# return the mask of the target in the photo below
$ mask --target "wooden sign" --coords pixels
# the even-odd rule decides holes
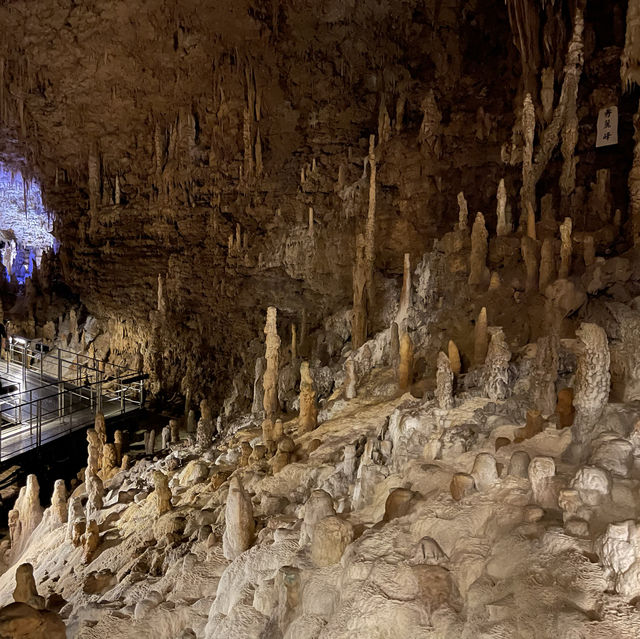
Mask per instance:
[[[596,147],[614,145],[618,143],[618,111],[617,106],[611,106],[600,109],[597,122],[597,128]]]

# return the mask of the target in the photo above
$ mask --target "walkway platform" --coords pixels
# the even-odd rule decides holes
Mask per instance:
[[[143,406],[143,382],[146,376],[119,366],[107,364],[96,359],[61,349],[48,350],[38,343],[14,336],[0,364],[0,462],[4,462],[73,432],[93,425],[96,412],[101,411],[107,419],[136,411]]]

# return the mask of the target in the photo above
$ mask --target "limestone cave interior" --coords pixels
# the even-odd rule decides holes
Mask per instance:
[[[582,639],[640,636],[640,0],[0,0],[0,639]]]

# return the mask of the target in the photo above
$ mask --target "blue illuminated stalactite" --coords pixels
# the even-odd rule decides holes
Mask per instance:
[[[0,243],[7,243],[11,238],[15,238],[17,249],[14,253],[12,268],[18,282],[24,284],[25,279],[31,276],[38,255],[52,246],[57,250],[57,243],[51,233],[52,223],[50,214],[44,209],[39,184],[34,181],[23,180],[21,172],[12,171],[0,162]],[[0,248],[0,254],[6,259],[6,248]],[[0,273],[5,272],[0,267]]]

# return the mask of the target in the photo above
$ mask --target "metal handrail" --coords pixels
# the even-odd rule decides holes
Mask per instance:
[[[93,357],[77,354],[65,349],[58,349],[50,354],[49,364],[57,367],[57,379],[39,385],[35,388],[21,388],[0,398],[0,461],[91,424],[95,413],[104,409],[106,405],[119,404],[119,410],[109,412],[124,414],[143,406],[144,398],[144,381],[149,377],[117,364],[104,364]],[[37,362],[41,381],[45,380],[45,369],[43,362],[47,354],[43,351],[30,348],[28,342],[23,344],[11,344],[7,352],[7,372],[11,363],[21,364],[23,383],[26,387],[27,373],[34,370],[32,363]],[[77,415],[88,410],[92,417],[88,420]],[[14,441],[10,454],[6,455],[4,449]],[[14,445],[16,437],[24,440],[25,444]],[[73,355],[72,359],[66,359],[64,352]],[[88,366],[89,363],[97,363],[96,367]],[[2,428],[3,418],[8,423]],[[34,393],[40,395],[34,398]]]

